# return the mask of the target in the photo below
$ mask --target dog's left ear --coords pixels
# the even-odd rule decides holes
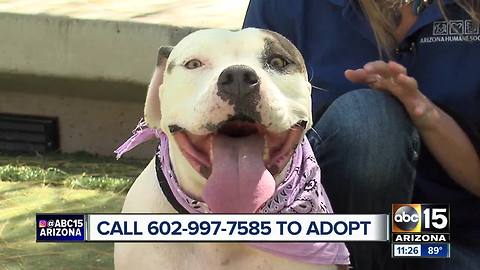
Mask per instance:
[[[166,63],[168,58],[170,54],[174,47],[168,46],[160,47],[158,51],[157,64],[149,84],[145,105],[144,112],[144,118],[149,127],[157,129],[160,129],[161,112],[160,108],[160,104],[159,87],[163,83],[163,79],[166,67]]]

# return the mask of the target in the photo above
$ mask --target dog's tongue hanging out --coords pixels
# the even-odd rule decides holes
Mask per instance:
[[[213,136],[212,168],[212,173],[208,179],[203,194],[203,198],[213,213],[255,213],[259,207],[273,195],[275,191],[275,181],[272,175],[265,167],[263,159],[264,140],[260,135],[256,134],[246,137],[236,138],[219,135]]]

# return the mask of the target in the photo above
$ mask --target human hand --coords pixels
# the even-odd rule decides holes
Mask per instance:
[[[381,61],[374,61],[366,64],[362,68],[354,70],[349,69],[345,71],[345,77],[354,83],[367,84],[373,89],[390,92],[394,96],[402,103],[412,119],[415,123],[420,125],[425,119],[432,108],[432,103],[419,91],[417,82],[414,78],[407,75],[407,69],[398,63],[391,61],[387,62]]]

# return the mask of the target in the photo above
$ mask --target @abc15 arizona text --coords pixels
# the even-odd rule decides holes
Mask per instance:
[[[411,243],[420,242],[450,242],[450,210],[448,204],[392,204],[392,242],[407,242]]]

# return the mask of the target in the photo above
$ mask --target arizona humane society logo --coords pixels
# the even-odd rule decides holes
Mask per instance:
[[[432,36],[423,37],[420,39],[420,43],[452,42],[480,42],[480,35],[479,26],[475,24],[474,20],[451,20],[449,21],[438,21],[433,23]]]

